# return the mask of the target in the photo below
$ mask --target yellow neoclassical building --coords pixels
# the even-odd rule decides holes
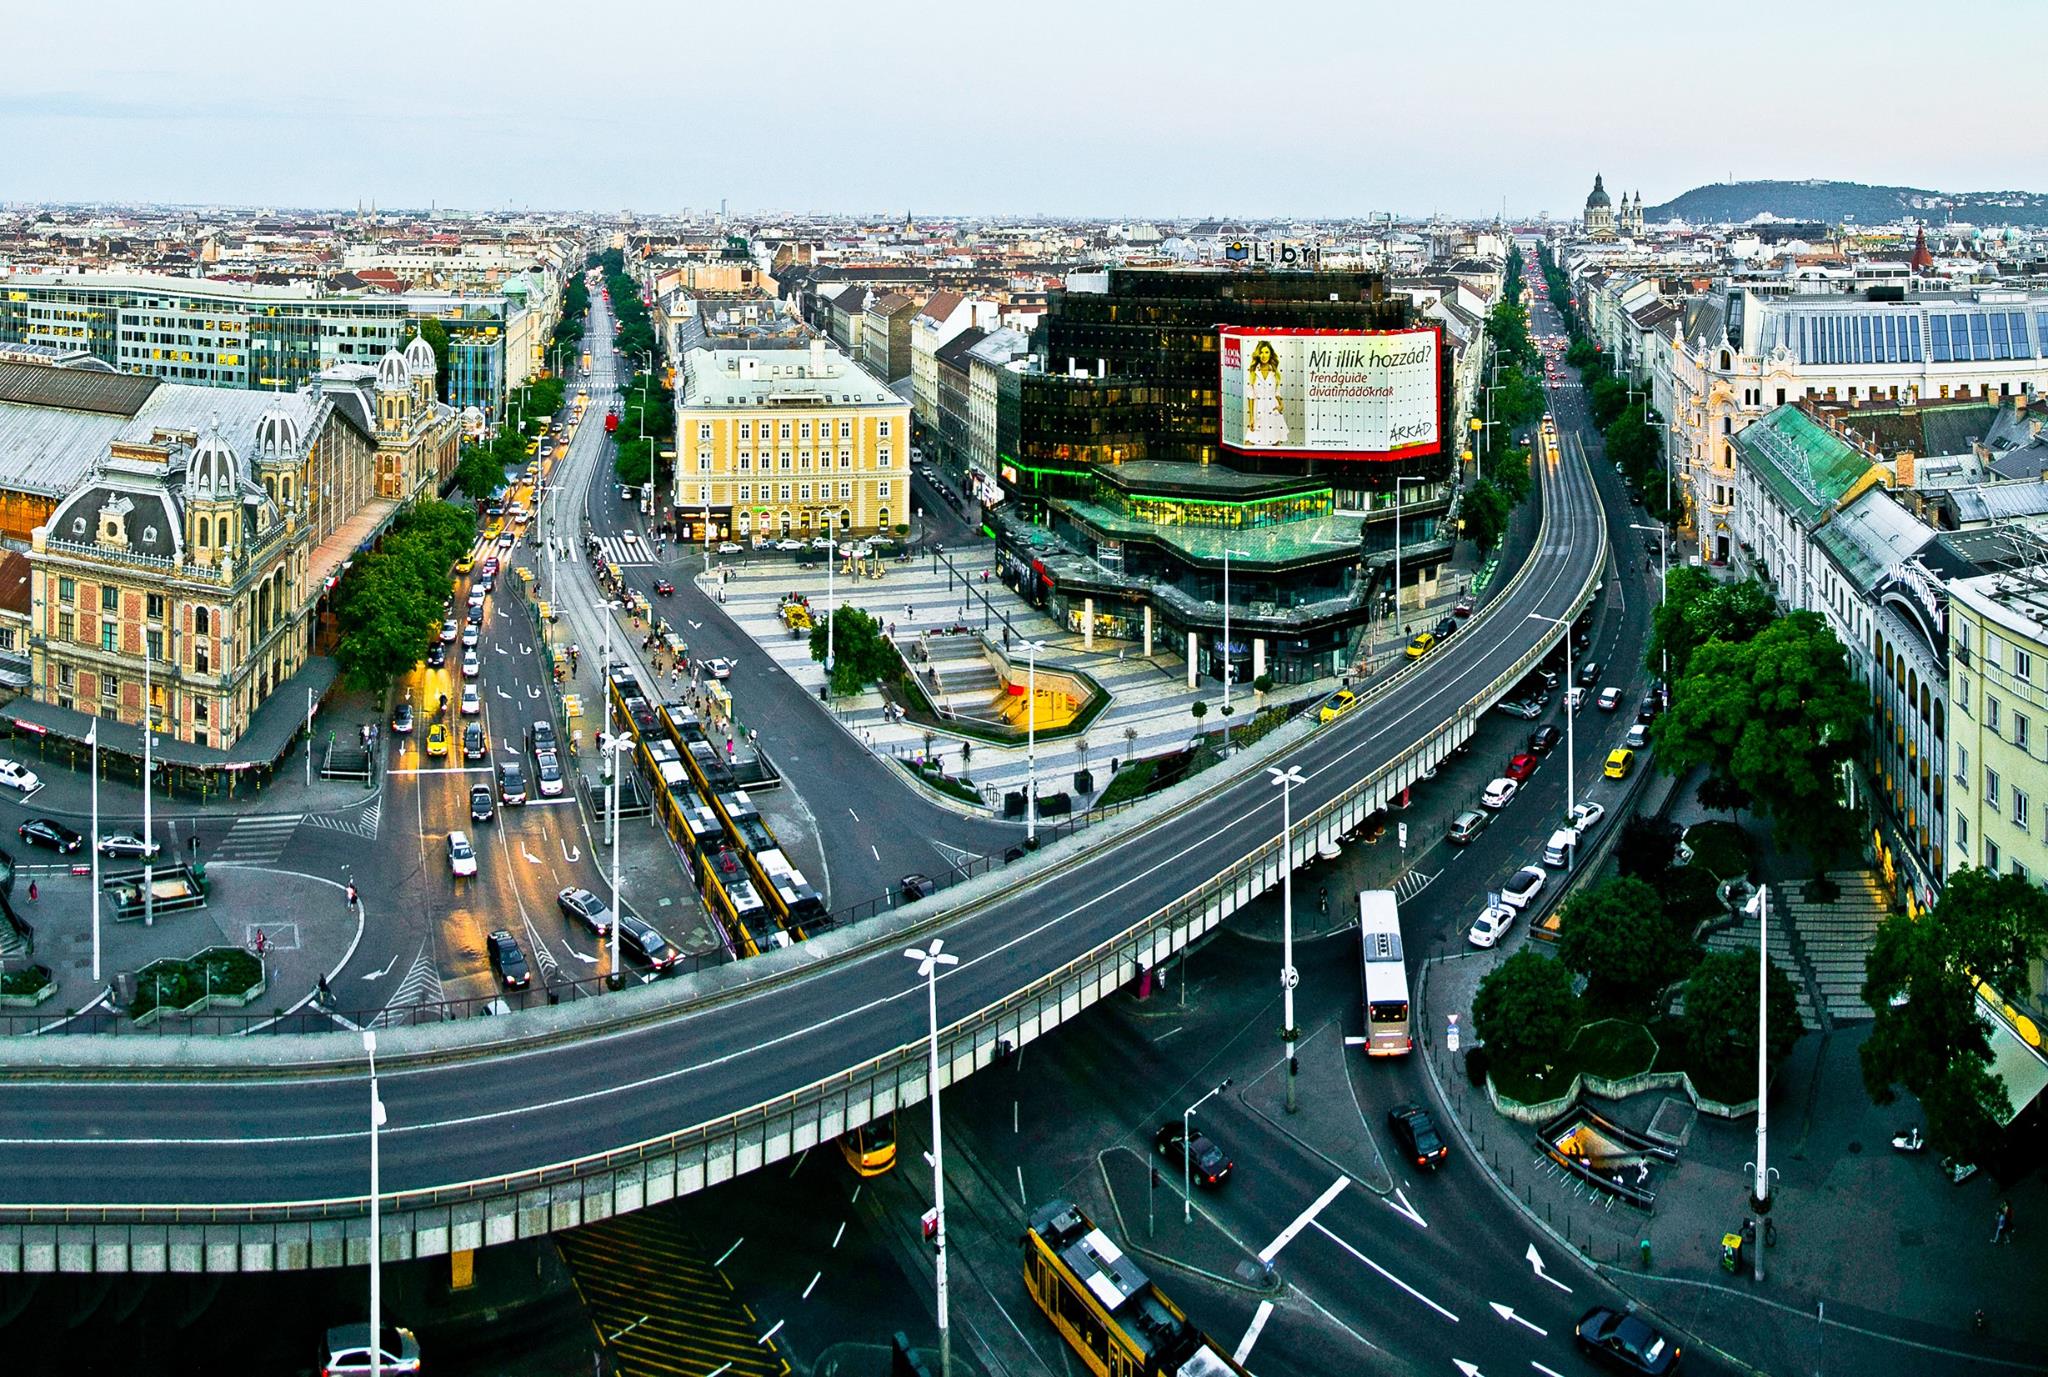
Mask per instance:
[[[832,530],[860,536],[905,525],[911,520],[910,404],[821,340],[804,349],[695,349],[686,353],[677,398],[676,459],[672,499],[679,528],[697,540],[810,537]]]

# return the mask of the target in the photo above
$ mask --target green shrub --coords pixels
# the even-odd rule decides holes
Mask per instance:
[[[1739,825],[1729,821],[1710,821],[1696,824],[1685,831],[1685,842],[1694,852],[1692,864],[1703,868],[1722,880],[1744,877],[1749,873],[1750,857],[1748,836]]]
[[[34,995],[51,983],[51,974],[47,968],[36,965],[0,974],[0,994],[20,996]]]
[[[1483,1086],[1491,1067],[1491,1055],[1484,1046],[1472,1047],[1466,1054],[1465,1060],[1466,1072],[1469,1083],[1476,1088]]]
[[[1718,881],[1713,873],[1696,862],[1669,870],[1662,879],[1661,891],[1667,914],[1682,921],[1697,921],[1723,912],[1717,895]]]
[[[1134,762],[1120,768],[1097,801],[1097,807],[1111,806],[1141,797],[1149,791],[1157,774],[1157,763],[1148,759]]]

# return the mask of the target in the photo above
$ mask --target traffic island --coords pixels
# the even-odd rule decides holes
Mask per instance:
[[[1147,1157],[1126,1146],[1104,1150],[1096,1159],[1116,1222],[1114,1234],[1128,1250],[1226,1286],[1263,1295],[1276,1293],[1281,1285],[1277,1274],[1258,1255],[1255,1248],[1234,1236],[1210,1214],[1201,1200],[1184,1196],[1179,1162]]]
[[[138,1027],[148,1027],[167,1015],[190,1017],[213,1007],[245,1008],[262,995],[269,986],[264,965],[260,957],[237,947],[211,947],[185,960],[165,959],[152,962],[130,975],[121,976],[119,984],[131,984],[132,993],[123,1002]]]

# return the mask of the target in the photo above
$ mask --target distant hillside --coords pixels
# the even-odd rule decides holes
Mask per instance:
[[[1882,225],[1909,216],[1936,224],[1952,220],[1981,224],[2048,225],[2048,194],[2016,191],[1951,193],[1901,186],[1878,186],[1842,181],[1739,181],[1695,187],[1669,202],[1645,208],[1644,217],[1649,224],[1674,218],[1694,223],[1740,223],[1765,214],[1784,220]]]

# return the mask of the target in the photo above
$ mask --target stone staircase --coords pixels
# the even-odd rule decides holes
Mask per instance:
[[[1799,1014],[1803,1025],[1810,1030],[1821,1027],[1814,1005],[1812,984],[1797,955],[1790,924],[1774,890],[1771,916],[1770,955],[1772,962],[1790,978],[1798,993]],[[1734,951],[1755,952],[1758,946],[1759,922],[1755,916],[1739,914],[1734,924],[1714,930],[1703,943],[1710,951]]]
[[[1839,887],[1840,897],[1830,905],[1807,902],[1796,884],[1782,887],[1786,912],[1829,1019],[1836,1022],[1869,1020],[1875,1017],[1861,997],[1867,955],[1877,928],[1890,911],[1889,899],[1876,876],[1867,871],[1847,870],[1830,873],[1829,878]]]

